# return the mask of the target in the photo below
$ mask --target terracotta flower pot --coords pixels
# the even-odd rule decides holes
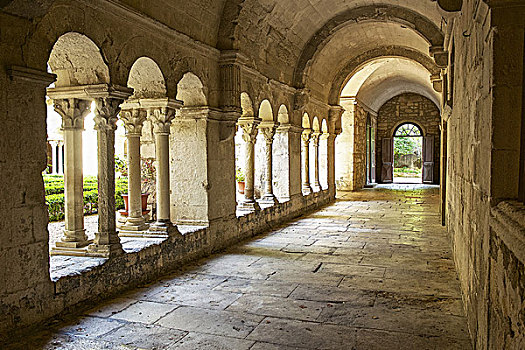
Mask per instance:
[[[238,191],[240,194],[244,194],[245,186],[245,182],[243,181],[238,181],[237,183]]]
[[[147,210],[147,205],[149,193],[144,193],[146,194],[141,194],[142,214],[143,215],[149,214],[149,210]],[[124,202],[125,209],[124,210],[120,210],[119,213],[123,216],[128,216],[129,205],[128,202],[128,195],[126,194],[122,194],[122,195]]]

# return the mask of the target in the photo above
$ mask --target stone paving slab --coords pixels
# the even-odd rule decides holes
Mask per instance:
[[[0,347],[7,349],[206,349],[232,350],[353,349],[456,349],[467,350],[471,348],[462,302],[448,238],[438,215],[438,187],[422,185],[391,185],[354,193],[342,192],[336,202],[308,216],[299,218],[268,233],[205,259],[193,263],[160,279],[136,288],[83,312],[65,324],[61,319],[51,323],[47,330],[34,333],[15,344]],[[56,273],[81,273],[74,267],[91,268],[101,261],[52,257],[52,267]],[[130,239],[124,243],[135,249],[148,242]]]

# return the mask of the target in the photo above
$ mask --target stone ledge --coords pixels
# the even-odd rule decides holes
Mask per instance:
[[[525,263],[525,206],[517,201],[503,201],[491,209],[490,226],[493,232],[497,235],[522,263]]]

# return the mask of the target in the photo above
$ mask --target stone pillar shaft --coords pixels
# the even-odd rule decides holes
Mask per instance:
[[[171,225],[170,216],[170,173],[169,164],[170,160],[169,153],[169,141],[171,122],[175,116],[175,110],[171,108],[155,108],[148,112],[149,116],[153,123],[156,149],[156,161],[157,165],[156,178],[157,204],[157,222],[149,228],[153,231],[168,231]]]
[[[320,133],[313,133],[311,137],[311,141],[313,146],[314,160],[313,165],[314,169],[313,188],[316,191],[320,191],[321,187],[320,188],[319,175],[319,143]]]
[[[271,124],[272,125],[267,125],[261,124],[259,129],[265,140],[265,154],[266,166],[264,195],[263,196],[262,201],[268,204],[273,204],[277,203],[276,197],[273,192],[273,144],[275,132],[275,125]]]
[[[124,122],[127,134],[128,146],[128,217],[124,226],[122,226],[122,230],[128,231],[141,231],[148,228],[142,215],[141,182],[141,162],[140,141],[143,124],[146,118],[146,110],[134,109],[129,111],[122,111],[121,118]]]
[[[255,168],[254,145],[254,141],[246,141],[245,144],[245,167],[246,171],[245,182],[245,198],[247,202],[254,202],[254,174]]]
[[[302,186],[303,194],[307,195],[311,193],[312,189],[310,186],[310,176],[309,153],[309,146],[311,131],[307,129],[303,131],[302,136],[302,148],[303,160],[302,164],[303,168],[302,170],[303,174],[303,184]]]
[[[252,211],[260,210],[259,206],[255,200],[254,195],[255,160],[254,149],[258,131],[257,126],[260,122],[257,120],[250,120],[249,122],[245,121],[240,124],[243,132],[242,137],[245,143],[245,198],[240,207],[241,210]]]
[[[117,232],[116,227],[115,178],[115,135],[117,116],[121,99],[98,98],[94,100],[96,104],[95,117],[95,128],[97,131],[98,153],[98,231],[95,237],[94,244],[90,245],[89,250],[92,252],[105,257],[122,254],[123,252]]]
[[[59,143],[57,147],[58,147],[58,155],[57,170],[57,174],[63,174],[64,170],[64,162],[63,151],[64,147],[62,143]]]
[[[64,236],[61,241],[57,242],[56,246],[62,248],[81,248],[89,244],[84,227],[83,209],[84,205],[83,200],[83,184],[82,141],[82,134],[84,126],[84,118],[90,111],[90,101],[75,99],[62,99],[54,101],[55,110],[62,116],[62,128],[64,137],[65,159],[66,157],[64,176],[65,214],[65,227]]]

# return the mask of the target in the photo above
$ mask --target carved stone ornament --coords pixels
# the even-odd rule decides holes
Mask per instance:
[[[154,133],[159,134],[169,134],[172,120],[174,119],[176,114],[176,110],[172,108],[166,107],[160,107],[158,108],[153,108],[148,111],[148,116],[152,122],[153,128]]]
[[[121,111],[120,115],[121,119],[124,123],[124,126],[126,130],[127,134],[141,135],[144,121],[146,120],[147,116],[147,111],[142,109],[132,109],[130,110],[125,110]]]
[[[53,100],[54,109],[62,118],[62,129],[84,129],[84,119],[86,115],[90,113],[90,108],[91,102],[87,100],[83,100],[72,98],[70,99],[63,99]]]
[[[255,123],[247,123],[240,125],[240,126],[243,132],[242,137],[245,142],[255,143],[258,131],[257,124]]]
[[[95,125],[94,130],[116,130],[117,126],[116,124],[118,120],[117,116],[120,111],[120,105],[123,101],[122,99],[108,98],[95,98],[95,115],[94,119]]]

